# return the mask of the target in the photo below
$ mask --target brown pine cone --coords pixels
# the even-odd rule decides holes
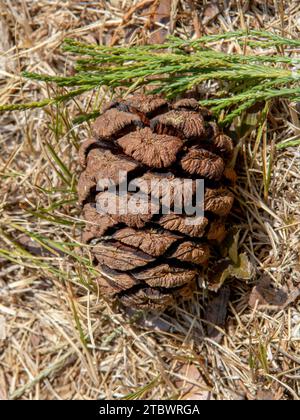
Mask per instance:
[[[94,137],[85,141],[80,148],[80,161],[83,168],[78,184],[78,195],[83,208],[83,216],[87,223],[82,238],[84,242],[90,244],[94,261],[103,274],[98,280],[101,293],[111,300],[117,299],[126,305],[141,309],[161,309],[173,303],[177,295],[185,296],[199,275],[199,268],[207,263],[213,246],[225,237],[225,219],[232,207],[233,197],[227,187],[235,177],[233,170],[227,167],[233,152],[232,140],[221,132],[208,111],[200,107],[195,99],[183,99],[171,104],[159,96],[139,94],[110,104],[93,125]],[[175,202],[185,203],[186,197],[175,185],[182,185],[186,179],[193,181],[189,184],[191,196],[195,195],[196,179],[204,179],[204,215],[197,217],[197,223],[188,223],[193,216],[178,213],[174,208]],[[132,180],[139,187],[140,199],[138,213],[131,205],[133,193],[123,194],[119,191],[109,188],[104,179],[119,187]],[[171,211],[166,215],[162,207],[170,190]],[[153,201],[148,200],[150,182]],[[116,209],[112,208],[112,203],[116,203]],[[158,184],[164,187],[152,188]]]

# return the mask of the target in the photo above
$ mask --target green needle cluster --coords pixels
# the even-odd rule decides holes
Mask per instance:
[[[295,40],[264,31],[236,31],[217,35],[207,36],[194,40],[183,40],[176,37],[169,37],[164,45],[148,45],[124,47],[109,47],[82,43],[72,39],[65,39],[63,46],[63,50],[77,57],[74,76],[53,76],[24,72],[22,76],[37,81],[50,82],[67,89],[66,93],[40,102],[24,103],[0,106],[0,111],[28,109],[66,101],[85,92],[106,86],[114,90],[121,87],[133,91],[143,86],[149,86],[148,92],[161,93],[169,97],[174,97],[209,81],[215,82],[209,92],[210,98],[199,102],[203,105],[209,106],[214,113],[219,116],[223,124],[227,124],[257,102],[264,102],[281,96],[296,101],[300,99],[300,72],[298,68],[300,61],[293,51],[300,47],[300,40]],[[227,41],[235,41],[246,54],[230,53],[216,51],[216,46],[221,44],[226,45]]]

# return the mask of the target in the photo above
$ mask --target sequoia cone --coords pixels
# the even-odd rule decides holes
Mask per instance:
[[[172,104],[157,95],[135,95],[130,98],[111,103],[93,125],[93,137],[82,144],[80,151],[80,161],[83,168],[78,184],[78,195],[83,208],[83,216],[87,223],[82,236],[83,242],[90,244],[94,261],[103,274],[98,280],[100,292],[112,301],[116,299],[128,306],[143,309],[161,309],[173,303],[176,296],[185,295],[199,275],[199,268],[207,263],[212,247],[223,239],[226,233],[225,220],[233,205],[233,196],[227,187],[233,182],[235,175],[233,170],[227,167],[233,152],[232,140],[220,131],[208,110],[200,107],[195,99],[182,99]],[[171,189],[172,205],[178,199],[184,200],[181,190],[174,187],[187,179],[194,181],[190,184],[191,194],[195,193],[195,181],[203,178],[205,183],[204,214],[193,224],[186,223],[192,216],[172,210],[169,214],[162,214],[162,199]],[[133,194],[122,195],[120,190],[112,190],[102,183],[105,178],[117,186],[127,181],[134,181],[139,188],[142,211],[122,212]],[[97,203],[117,203],[117,211],[113,211],[108,204],[105,212],[99,210]],[[150,202],[147,187],[150,183],[155,200]],[[153,189],[154,184],[164,179],[163,188]]]

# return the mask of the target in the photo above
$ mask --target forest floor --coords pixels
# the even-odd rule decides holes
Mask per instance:
[[[247,254],[253,273],[249,280],[230,278],[218,293],[199,288],[194,291],[191,298],[159,314],[139,315],[111,306],[91,290],[88,269],[80,253],[80,231],[82,224],[74,186],[79,172],[77,148],[90,132],[90,124],[72,125],[72,119],[80,111],[100,106],[110,93],[102,88],[97,96],[84,95],[64,108],[57,106],[23,112],[1,114],[0,146],[0,399],[216,399],[300,399],[300,147],[277,148],[277,144],[300,137],[299,105],[278,99],[272,106],[259,131],[253,128],[239,143],[239,179],[236,191],[236,202],[245,204],[243,218],[238,208],[232,217],[239,233],[236,243],[239,253]],[[189,1],[179,0],[97,1],[1,0],[0,8],[0,104],[41,99],[51,95],[51,87],[21,79],[19,71],[26,70],[52,74],[71,73],[73,64],[72,58],[60,50],[61,41],[67,37],[110,45],[151,42],[161,42],[168,33],[188,38],[240,29],[262,29],[300,38],[300,1],[268,0]],[[226,43],[226,51],[236,51],[238,47],[234,40]]]

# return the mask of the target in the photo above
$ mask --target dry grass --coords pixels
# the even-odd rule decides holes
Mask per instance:
[[[188,398],[187,392],[202,399],[254,399],[259,398],[300,399],[300,302],[293,299],[300,287],[300,147],[276,150],[276,144],[299,135],[300,129],[297,108],[285,101],[277,101],[271,108],[268,119],[262,122],[262,130],[253,130],[240,141],[239,161],[243,160],[237,192],[238,205],[232,218],[239,227],[239,251],[247,253],[255,270],[252,280],[230,280],[231,294],[225,329],[221,328],[222,340],[217,342],[207,336],[203,309],[214,293],[198,289],[189,301],[180,303],[163,314],[145,316],[124,314],[119,308],[110,308],[92,287],[89,263],[83,268],[82,259],[87,256],[79,253],[80,210],[76,205],[74,182],[78,172],[76,149],[91,127],[72,127],[71,121],[79,108],[90,109],[90,98],[84,97],[79,101],[70,103],[66,109],[54,108],[1,115],[0,157],[0,399],[85,399],[136,398],[157,399]],[[72,70],[72,62],[59,51],[59,44],[66,35],[104,43],[141,42],[148,38],[150,13],[147,8],[153,1],[84,1],[52,2],[45,0],[2,0],[0,7],[0,50],[5,52],[0,58],[0,102],[17,101],[23,98],[39,99],[51,93],[43,86],[37,86],[31,82],[21,83],[18,71],[24,69],[52,73]],[[300,24],[300,6],[298,1],[269,0],[245,1],[220,1],[218,15],[207,1],[173,1],[170,28],[183,37],[197,35],[241,28],[278,29],[299,38]],[[288,294],[290,300],[284,305],[249,305],[249,296],[254,285],[263,280],[269,279]],[[108,94],[104,90],[91,101],[97,107]],[[40,236],[32,243],[28,233]],[[126,21],[122,21],[124,13],[129,11]],[[133,7],[145,3],[144,9]]]

